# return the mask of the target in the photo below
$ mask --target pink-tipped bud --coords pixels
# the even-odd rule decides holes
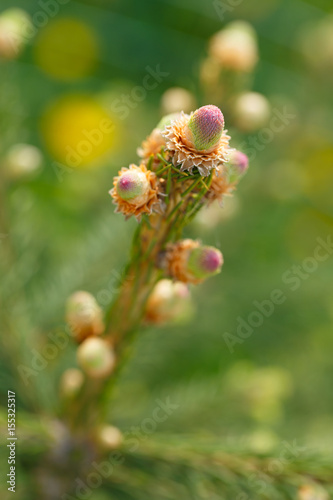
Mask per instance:
[[[70,327],[72,335],[77,342],[82,342],[85,338],[96,335],[100,335],[104,329],[104,325],[102,317],[102,311],[95,299],[90,293],[83,291],[78,291],[69,297],[66,306],[66,320]]]
[[[136,204],[142,200],[144,204],[148,191],[149,193],[150,187],[149,182],[145,173],[138,170],[127,170],[120,175],[116,185],[116,190],[118,195],[121,199],[126,201],[131,204]]]
[[[106,341],[98,337],[90,337],[83,342],[78,348],[77,353],[77,360],[79,365],[87,375],[93,378],[104,378],[111,374],[116,365],[116,358],[113,350]]]
[[[143,214],[151,214],[153,210],[160,210],[159,187],[158,180],[155,174],[143,163],[138,166],[132,163],[128,168],[122,168],[113,179],[113,188],[109,192],[115,205],[117,205],[116,212],[123,213],[127,219],[134,215],[139,222]],[[139,151],[148,160],[147,151],[152,146],[157,153],[163,145],[159,142],[158,146],[154,144],[155,140],[160,141],[159,134],[158,138],[152,138],[152,144],[144,144],[145,151]],[[155,132],[159,132],[156,128]]]
[[[195,241],[190,239],[185,239],[168,245],[165,255],[162,261],[162,265],[165,269],[168,275],[174,279],[186,283],[190,283],[197,284],[203,281],[207,278],[220,272],[223,262],[223,257],[220,251],[214,247],[202,246],[199,241]]]
[[[221,252],[217,249],[213,247],[207,246],[201,246],[194,249],[190,252],[188,260],[188,271],[196,278],[201,279],[205,279],[209,277],[219,273],[223,264],[223,257]]]
[[[248,168],[249,164],[249,160],[247,155],[237,150],[232,150],[229,156],[229,159],[228,164],[231,176],[236,178],[238,179],[243,176],[246,172]]]
[[[207,105],[198,109],[191,115],[187,125],[185,133],[186,135],[186,141],[188,142],[189,146],[198,151],[213,151],[218,145],[221,138],[224,126],[224,118],[222,113],[219,108],[213,105]]]

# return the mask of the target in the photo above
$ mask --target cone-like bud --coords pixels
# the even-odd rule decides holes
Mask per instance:
[[[4,172],[9,179],[19,179],[29,177],[36,173],[41,168],[42,162],[42,155],[39,149],[34,146],[26,144],[16,144],[9,149],[3,161]]]
[[[147,192],[149,192],[149,183],[147,178],[145,174],[138,170],[128,170],[121,175],[118,180],[116,185],[116,189],[118,196],[129,203],[136,204],[141,204],[145,202]]]
[[[217,249],[213,247],[208,246],[204,246],[192,250],[189,255],[188,262],[188,269],[193,276],[199,279],[205,279],[209,277],[219,273],[221,269],[223,262],[223,258],[221,252]]]
[[[186,320],[191,313],[191,299],[188,287],[183,283],[174,281],[167,279],[162,279],[155,287],[147,302],[145,316],[146,322],[157,324],[169,322]]]
[[[100,446],[105,450],[112,450],[119,449],[122,444],[124,439],[123,435],[120,430],[116,427],[109,425],[100,428],[97,432],[97,440]]]
[[[224,118],[220,109],[213,105],[207,105],[196,110],[191,116],[188,122],[186,131],[185,132],[188,145],[197,151],[212,151],[219,144],[222,134],[224,126]]]
[[[249,161],[247,155],[237,150],[232,150],[229,156],[229,160],[227,166],[228,170],[229,182],[231,184],[236,183],[244,176],[248,169]]]
[[[269,119],[271,112],[270,104],[266,98],[262,94],[255,92],[248,92],[243,94],[242,94],[236,99],[233,112],[236,125],[239,129],[245,132],[251,132],[264,126]]]
[[[208,105],[200,108],[190,115],[182,113],[179,118],[174,120],[170,125],[165,128],[162,134],[166,141],[166,150],[175,166],[179,166],[182,171],[186,170],[192,174],[194,169],[198,170],[201,176],[208,176],[213,169],[219,170],[227,160],[227,155],[229,147],[229,137],[224,130],[224,118],[220,109],[213,105]]]
[[[102,334],[104,327],[102,316],[102,311],[95,299],[90,293],[83,291],[78,291],[69,297],[66,307],[66,320],[70,327],[73,337],[77,342],[81,342],[88,337]]]
[[[63,396],[67,398],[71,398],[76,396],[80,390],[83,384],[84,380],[84,376],[81,370],[75,369],[67,369],[63,374],[60,381],[60,391]]]
[[[155,174],[143,164],[139,166],[133,164],[128,168],[122,168],[114,179],[113,183],[114,187],[109,193],[117,206],[116,212],[123,213],[127,218],[133,215],[139,220],[143,214],[151,214],[153,209],[159,210],[161,206],[160,200],[158,196],[159,190],[158,180]]]
[[[203,246],[197,241],[186,239],[170,245],[167,248],[165,259],[163,263],[167,273],[173,278],[184,283],[190,283],[197,284],[214,275],[219,273],[223,264],[223,257],[220,251],[213,247],[207,246]]]
[[[0,57],[7,59],[14,59],[19,56],[22,50],[31,36],[31,34],[34,30],[30,17],[25,11],[19,8],[10,8],[2,13],[0,17]]]
[[[258,60],[258,52],[256,34],[251,25],[243,21],[237,21],[231,23],[225,28],[212,37],[210,45],[210,54],[220,65],[224,69],[239,72],[251,72],[254,68]]]
[[[113,350],[109,344],[104,340],[98,337],[90,337],[83,342],[78,348],[77,353],[77,360],[79,365],[87,375],[93,378],[104,378],[111,374],[116,365],[116,358]]]
[[[240,151],[236,150],[232,150],[229,157],[229,161],[228,163],[238,170],[239,174],[239,175],[243,175],[246,171],[248,167],[249,163],[248,156]]]

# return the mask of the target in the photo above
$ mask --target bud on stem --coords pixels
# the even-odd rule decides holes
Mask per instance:
[[[118,180],[116,186],[116,190],[119,197],[129,203],[136,204],[141,204],[145,203],[146,199],[147,191],[148,193],[150,188],[148,180],[145,174],[138,170],[128,170],[121,175]]]
[[[219,108],[213,105],[207,105],[196,110],[191,116],[188,122],[186,131],[185,131],[187,143],[197,151],[211,151],[218,145],[224,128],[224,118],[222,113]]]
[[[187,266],[188,271],[196,278],[201,279],[205,279],[219,273],[221,269],[223,262],[223,257],[220,251],[213,247],[207,246],[203,246],[192,250],[189,254]]]
[[[213,247],[207,246],[203,246],[197,241],[186,239],[170,245],[167,249],[165,257],[165,267],[167,272],[172,278],[185,283],[190,283],[197,284],[214,275],[219,273],[223,264],[223,257],[220,251]]]
[[[232,150],[229,156],[229,160],[227,164],[228,170],[229,183],[232,184],[237,182],[244,176],[247,171],[249,165],[249,161],[247,155],[237,150]]]
[[[83,291],[79,291],[70,296],[67,302],[66,313],[66,319],[70,327],[73,336],[77,342],[81,342],[86,338],[95,335],[99,335],[103,332],[104,328],[102,317],[102,311],[95,299],[90,293]]]
[[[93,378],[104,378],[111,374],[116,364],[116,358],[113,350],[105,340],[97,337],[92,337],[87,339],[78,347],[77,354],[77,359],[78,363],[84,372],[89,376]]]

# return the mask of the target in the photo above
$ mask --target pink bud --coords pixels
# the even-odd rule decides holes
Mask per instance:
[[[249,165],[249,160],[246,154],[243,153],[237,150],[233,150],[230,154],[228,163],[229,163],[232,168],[240,175],[244,175],[247,170]]]
[[[130,203],[132,201],[145,195],[149,189],[149,183],[145,173],[141,172],[137,170],[129,170],[121,174],[119,178],[117,183],[116,188],[117,193],[121,199],[128,201]]]
[[[199,247],[192,250],[189,256],[188,263],[188,270],[197,278],[202,279],[207,278],[220,272],[223,262],[223,257],[221,252],[217,248],[206,246],[202,246],[204,247]]]
[[[214,149],[219,143],[224,127],[224,118],[222,113],[219,108],[213,105],[207,105],[196,110],[191,116],[187,125],[186,138],[192,148],[198,151],[208,151]]]

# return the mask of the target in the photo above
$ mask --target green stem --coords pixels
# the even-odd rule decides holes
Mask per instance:
[[[177,187],[176,181],[171,178],[172,169],[168,163],[168,173],[166,191],[169,196],[166,213],[159,215],[153,215],[148,218],[143,217],[134,235],[130,260],[124,273],[122,284],[114,302],[106,313],[106,329],[105,338],[112,344],[118,359],[116,370],[108,380],[96,383],[87,382],[74,404],[71,421],[73,427],[78,425],[78,416],[81,415],[81,429],[85,427],[93,427],[100,421],[104,420],[107,413],[108,405],[119,372],[128,358],[130,352],[130,348],[144,318],[146,303],[155,285],[162,278],[162,273],[159,269],[158,260],[167,243],[179,236],[184,226],[192,214],[200,208],[202,198],[207,191],[207,184],[203,183],[201,177],[194,177],[194,181],[185,191],[179,202],[181,192]],[[195,199],[192,192],[201,182],[202,186]],[[175,168],[173,169],[183,176],[188,176]]]

